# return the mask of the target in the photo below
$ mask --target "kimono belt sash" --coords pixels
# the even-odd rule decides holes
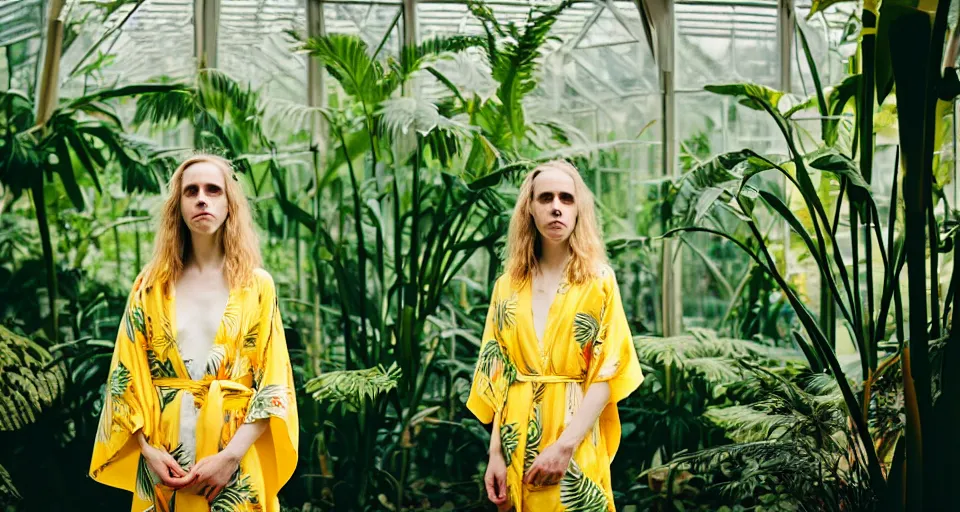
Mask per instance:
[[[580,383],[584,382],[584,378],[577,376],[551,375],[533,375],[523,374],[518,372],[515,379],[520,382],[526,382],[550,384],[555,383]]]
[[[153,384],[158,387],[175,389],[191,393],[198,408],[196,435],[196,460],[218,453],[221,449],[220,440],[227,412],[241,412],[246,409],[254,392],[244,384],[230,380],[212,380],[202,381],[180,378],[153,378]]]

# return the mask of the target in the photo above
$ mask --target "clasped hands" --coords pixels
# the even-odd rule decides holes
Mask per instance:
[[[203,459],[198,462],[188,471],[183,469],[177,461],[166,451],[153,447],[141,450],[148,465],[159,478],[161,484],[175,490],[179,490],[203,496],[211,503],[230,482],[239,467],[240,457],[225,450]]]
[[[558,442],[550,445],[537,456],[529,469],[524,476],[523,483],[539,487],[556,485],[560,483],[568,467],[574,451],[572,446]],[[508,510],[512,507],[507,490],[506,478],[507,470],[501,451],[497,450],[491,454],[484,481],[489,500],[497,506],[500,511]]]

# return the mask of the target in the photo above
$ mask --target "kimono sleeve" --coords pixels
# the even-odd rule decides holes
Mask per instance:
[[[141,428],[149,441],[158,423],[155,408],[157,404],[156,395],[146,354],[147,338],[146,317],[144,309],[144,294],[139,288],[140,279],[130,294],[121,322],[116,340],[104,393],[99,425],[95,439],[89,473],[92,478],[100,483],[134,492],[141,454],[135,435]]]
[[[500,396],[505,393],[500,391],[503,374],[503,355],[502,348],[498,340],[498,328],[496,324],[496,307],[501,285],[498,279],[492,293],[481,341],[480,353],[478,357],[467,403],[467,407],[481,422],[486,424],[491,422],[506,396]]]
[[[263,472],[267,496],[275,496],[291,477],[297,464],[299,433],[298,414],[292,370],[274,283],[272,278],[266,271],[258,270],[259,304],[260,316],[256,341],[256,356],[253,362],[254,382],[254,394],[249,403],[245,421],[249,423],[260,420],[269,421],[267,429],[256,441],[255,446]]]
[[[639,387],[643,380],[643,375],[624,310],[616,277],[611,269],[607,269],[603,278],[604,302],[602,310],[600,343],[594,346],[594,357],[588,370],[588,382],[608,382],[610,389],[610,403],[615,404],[626,397]]]

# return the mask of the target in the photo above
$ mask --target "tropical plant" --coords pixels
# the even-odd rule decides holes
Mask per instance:
[[[42,346],[29,338],[19,335],[0,325],[0,389],[6,390],[0,401],[0,432],[9,432],[23,429],[36,421],[38,415],[55,404],[63,393],[66,382],[65,368]],[[20,497],[6,470],[0,464],[0,502]]]
[[[480,47],[487,61],[491,75],[497,85],[495,96],[485,99],[476,94],[466,98],[449,80],[438,76],[441,82],[448,87],[454,96],[449,103],[449,116],[466,115],[470,125],[478,127],[466,168],[476,177],[493,169],[496,155],[503,153],[509,161],[536,156],[531,151],[544,149],[539,133],[544,132],[561,145],[569,144],[571,139],[570,130],[553,121],[528,121],[523,99],[536,88],[536,74],[542,61],[545,43],[551,39],[550,30],[561,14],[573,2],[565,0],[555,5],[531,8],[521,26],[513,22],[502,24],[491,7],[481,2],[471,0],[467,3],[471,13],[482,25],[485,36]]]
[[[755,397],[748,403],[710,407],[703,416],[706,421],[724,430],[725,436],[733,442],[678,456],[668,464],[643,474],[652,483],[665,477],[670,486],[663,483],[652,501],[669,503],[696,494],[698,503],[711,502],[731,509],[780,510],[871,510],[875,499],[869,485],[869,477],[852,446],[858,442],[844,412],[842,395],[833,378],[822,374],[774,372],[741,359],[747,383]]]
[[[881,101],[889,90],[879,71],[865,66],[856,110],[861,121],[861,166],[839,148],[826,146],[806,155],[800,151],[788,118],[795,110],[784,112],[777,107],[782,94],[758,85],[746,84],[707,87],[709,91],[739,97],[743,106],[768,113],[781,133],[789,151],[786,161],[776,161],[748,150],[725,154],[693,173],[723,177],[709,181],[715,192],[710,201],[701,201],[699,211],[718,209],[732,213],[735,229],[683,225],[668,233],[704,232],[723,237],[740,248],[775,281],[797,315],[806,335],[794,332],[794,339],[804,352],[813,371],[830,373],[837,381],[857,442],[849,446],[868,478],[870,492],[889,510],[943,506],[949,501],[938,480],[953,471],[946,454],[955,442],[943,434],[956,407],[954,395],[931,392],[932,382],[944,380],[951,387],[957,383],[930,363],[930,340],[954,336],[947,316],[940,313],[951,305],[940,301],[939,252],[943,249],[934,200],[934,148],[938,119],[937,98],[948,93],[940,68],[949,2],[938,2],[935,15],[896,2],[888,9],[887,28],[876,34],[880,44],[887,45],[896,88],[900,127],[902,167],[894,172],[892,205],[897,205],[901,184],[904,208],[901,232],[897,232],[899,209],[892,206],[885,238],[870,185],[872,160],[862,153],[873,153],[872,121],[874,76]],[[881,357],[881,341],[887,339],[890,324],[894,328],[904,381],[906,428],[890,461],[880,460],[873,434],[868,427],[867,408]],[[758,224],[758,214],[761,201],[776,218],[789,224],[815,262],[830,298],[822,302],[819,321],[784,277]],[[834,303],[856,344],[864,385],[855,391],[834,352],[835,340],[830,309]],[[765,171],[777,171],[804,203],[803,219],[785,204],[781,194],[751,180]],[[853,263],[844,260],[837,238],[843,198],[848,200]],[[842,193],[832,206],[819,197],[813,179],[818,170],[820,179],[836,180]],[[904,321],[899,295],[903,262],[908,267],[909,325]],[[830,110],[804,41],[817,89],[816,106],[825,117]],[[866,308],[863,303],[859,251],[861,234],[866,248]],[[878,250],[883,270],[880,289],[874,292],[873,249]],[[949,366],[956,354],[949,343],[940,364]],[[891,307],[895,305],[895,321],[888,325]],[[906,49],[919,47],[921,58]],[[831,132],[824,122],[824,143]],[[837,101],[841,112],[849,98]],[[874,299],[880,295],[879,309]]]

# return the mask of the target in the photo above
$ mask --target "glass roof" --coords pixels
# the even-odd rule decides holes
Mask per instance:
[[[629,137],[660,117],[659,71],[649,49],[637,5],[633,0],[579,1],[561,13],[551,32],[555,39],[547,42],[538,89],[528,97],[532,115],[553,116],[589,133]],[[61,69],[61,94],[72,95],[99,88],[158,79],[189,79],[194,73],[196,0],[147,0],[112,3],[114,10],[106,14],[91,2],[68,2],[68,20],[74,21],[77,36],[65,47]],[[675,4],[676,91],[681,94],[702,92],[704,84],[749,81],[779,88],[778,9],[776,0],[723,1],[688,0]],[[272,98],[300,103],[307,101],[307,57],[293,51],[296,41],[288,32],[306,34],[308,0],[220,0],[217,24],[217,67],[242,82],[248,82]],[[0,78],[19,89],[31,89],[42,30],[43,0],[0,0],[0,43],[9,49],[0,59]],[[324,31],[359,35],[372,49],[384,42],[380,56],[397,55],[401,44],[403,6],[400,0],[323,0]],[[796,15],[808,38],[825,84],[836,83],[846,73],[841,41],[833,40],[849,17],[849,7],[832,7],[828,16],[804,20],[810,2],[799,2]],[[482,26],[462,1],[421,0],[416,3],[416,29],[419,39],[458,34],[483,34]],[[435,66],[461,88],[489,97],[496,90],[481,53],[467,51]],[[496,0],[486,3],[502,23],[522,23],[532,6],[555,3],[517,0]],[[793,58],[793,92],[810,94],[809,68]],[[446,94],[444,87],[426,73],[419,81],[419,94],[429,98]],[[107,64],[90,77],[77,72],[99,59]]]

